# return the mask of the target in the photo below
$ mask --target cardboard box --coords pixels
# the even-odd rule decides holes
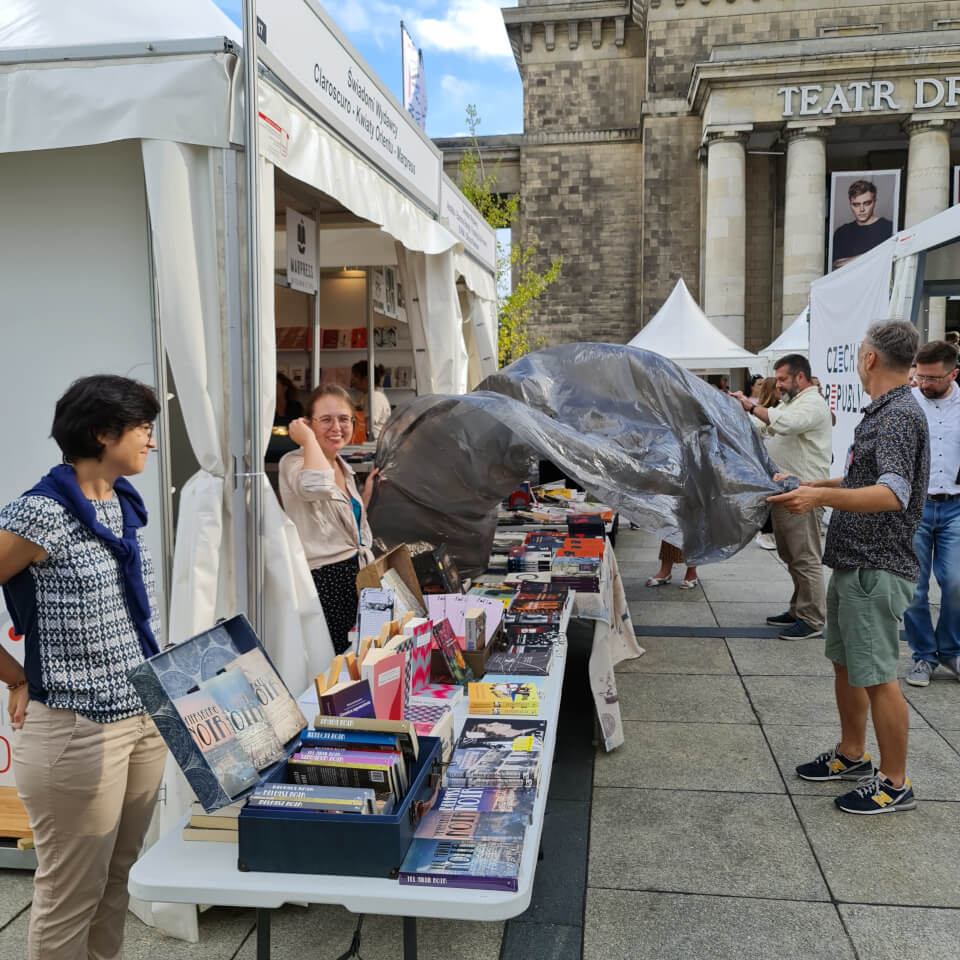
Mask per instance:
[[[356,578],[356,585],[358,597],[361,589],[368,587],[380,587],[383,574],[388,569],[396,570],[403,581],[412,592],[419,603],[426,608],[419,582],[416,576],[408,550],[405,544],[400,544],[359,571]]]
[[[499,640],[496,634],[489,644],[479,650],[461,650],[464,659],[474,675],[474,679],[478,680],[485,675],[486,663],[493,649]],[[444,683],[449,683],[453,682],[441,653],[439,649],[432,649],[431,654],[431,682]]]

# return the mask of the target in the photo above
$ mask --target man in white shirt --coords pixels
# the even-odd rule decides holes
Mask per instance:
[[[832,422],[830,410],[812,381],[809,360],[798,353],[779,358],[774,367],[777,388],[781,398],[778,406],[768,408],[740,395],[741,406],[760,421],[759,431],[767,441],[767,452],[783,473],[795,476],[806,482],[828,479],[830,475]],[[792,514],[781,506],[775,505],[770,509],[778,555],[787,565],[794,587],[788,611],[767,618],[768,624],[783,628],[778,637],[783,640],[807,639],[822,636],[826,612],[825,589],[822,568],[821,511],[817,509],[802,515]]]
[[[930,443],[930,471],[928,491],[921,522],[914,539],[914,547],[920,566],[920,574],[913,600],[904,617],[906,638],[913,652],[913,666],[905,680],[915,686],[927,686],[937,665],[942,665],[960,681],[960,481],[960,389],[957,384],[958,350],[945,341],[933,341],[921,347],[916,357],[914,397],[927,418]],[[934,629],[929,604],[929,586],[931,570],[941,588],[941,606],[937,625]]]
[[[367,414],[369,430],[373,440],[377,440],[392,412],[390,403],[386,395],[381,388],[385,370],[382,364],[377,364],[374,369],[373,411],[371,417],[369,409],[369,377],[368,362],[364,360],[355,363],[351,369],[351,388],[361,394],[363,398],[363,408]]]

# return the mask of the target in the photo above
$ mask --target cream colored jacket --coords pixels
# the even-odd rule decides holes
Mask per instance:
[[[365,508],[355,482],[353,468],[338,456],[350,495],[362,504],[359,532],[350,499],[336,484],[334,470],[303,470],[304,453],[299,448],[284,455],[279,462],[279,488],[283,508],[297,529],[305,552],[309,568],[314,569],[342,561],[358,555],[361,568],[373,560],[372,535]]]

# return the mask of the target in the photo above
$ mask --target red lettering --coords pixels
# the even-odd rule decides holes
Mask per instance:
[[[14,642],[20,641],[23,639],[23,635],[18,635],[14,633],[14,628],[11,626],[8,631],[8,635],[10,640]]]
[[[0,774],[6,773],[10,769],[12,756],[11,749],[9,742],[4,736],[0,735]]]

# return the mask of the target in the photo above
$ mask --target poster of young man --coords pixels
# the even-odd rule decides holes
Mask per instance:
[[[839,268],[872,249],[893,235],[897,229],[899,214],[900,170],[882,170],[878,171],[846,171],[832,173],[829,236],[828,272]]]

